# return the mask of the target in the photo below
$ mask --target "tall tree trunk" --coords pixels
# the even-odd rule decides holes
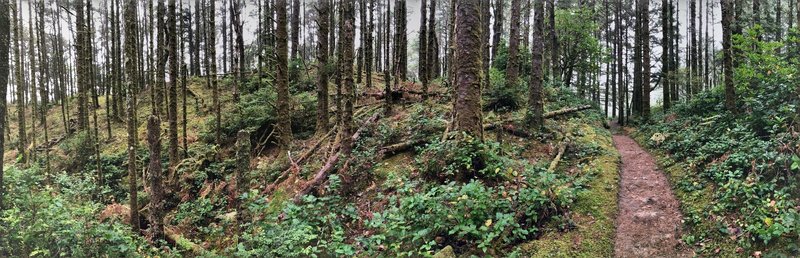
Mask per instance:
[[[549,31],[550,45],[548,48],[550,51],[550,57],[551,79],[558,81],[562,81],[561,75],[560,54],[558,39],[556,32],[555,17],[555,12],[556,10],[554,0],[547,0],[548,16]]]
[[[543,113],[544,108],[542,92],[543,82],[543,69],[542,65],[543,59],[544,41],[544,0],[534,0],[534,30],[532,42],[532,56],[531,67],[532,65],[529,93],[529,108],[527,112],[529,120],[529,126],[540,130],[544,126]]]
[[[428,88],[428,71],[429,65],[427,55],[428,57],[427,32],[427,0],[421,0],[421,13],[420,17],[421,21],[420,23],[418,51],[419,51],[418,55],[419,65],[418,64],[419,72],[419,77],[422,84],[423,98],[427,98]]]
[[[365,42],[365,53],[364,60],[365,64],[366,80],[366,88],[372,88],[373,86],[372,78],[373,66],[373,41],[374,19],[373,15],[374,11],[374,0],[364,0],[369,2],[364,4],[367,6],[368,18],[366,27],[367,27],[364,40]]]
[[[329,21],[330,9],[329,0],[318,0],[316,8],[318,13],[317,16],[318,33],[317,58],[318,69],[317,76],[317,109],[316,132],[321,134],[326,132],[329,128],[328,123],[329,123],[328,94],[329,90],[328,89],[328,45]]]
[[[299,34],[300,18],[300,0],[293,0],[292,6],[291,29],[291,44],[292,48],[289,57],[293,60],[297,59],[300,45],[299,44],[299,38],[300,32]],[[284,7],[278,7],[280,9]]]
[[[670,55],[669,57],[670,49],[669,45],[671,41],[670,36],[669,9],[669,5],[668,0],[662,0],[661,20],[662,24],[662,42],[661,40],[662,48],[662,78],[663,100],[663,107],[665,111],[671,108],[670,89],[671,78]]]
[[[625,101],[626,91],[627,87],[623,83],[623,62],[623,56],[622,52],[623,46],[622,42],[623,36],[623,28],[626,28],[627,26],[623,27],[621,22],[622,10],[622,1],[616,1],[616,13],[615,17],[616,21],[615,23],[617,27],[616,48],[617,76],[618,110],[618,114],[617,116],[619,125],[625,125],[625,111],[626,99]]]
[[[128,90],[127,111],[127,120],[128,168],[129,184],[130,206],[131,211],[130,218],[130,222],[134,233],[140,233],[137,195],[138,189],[137,185],[136,152],[137,145],[136,132],[137,128],[136,123],[136,100],[135,89],[139,82],[139,74],[137,61],[137,45],[136,41],[138,37],[137,16],[137,0],[128,0],[124,6],[125,26],[125,54],[126,62],[125,67],[127,75],[126,88]]]
[[[275,5],[277,17],[277,25],[276,34],[277,40],[276,49],[277,53],[276,58],[277,62],[276,85],[277,98],[276,105],[278,112],[278,120],[276,128],[278,135],[278,144],[282,150],[290,150],[290,146],[292,139],[291,123],[289,115],[291,107],[290,102],[290,97],[288,89],[288,72],[287,29],[286,0],[276,0]]]
[[[21,27],[21,11],[14,1],[12,0],[11,3],[14,14],[14,24],[13,28],[15,37],[14,41],[15,45],[14,49],[15,63],[15,68],[16,72],[15,76],[16,82],[16,109],[18,116],[18,141],[17,148],[20,158],[20,162],[24,167],[28,162],[28,156],[26,150],[27,144],[27,140],[25,116],[25,84],[23,72],[24,70],[22,62],[22,44],[23,40],[20,27]],[[82,44],[76,44],[76,49],[78,49],[84,45]],[[82,20],[82,15],[77,15],[80,19]],[[80,31],[79,29],[78,35],[82,35]],[[78,28],[83,28],[82,26],[78,26]],[[80,71],[78,75],[82,75]],[[82,55],[77,56],[82,58]],[[78,6],[82,6],[80,3]]]
[[[148,219],[150,223],[149,234],[150,240],[154,242],[164,239],[164,212],[165,198],[162,183],[161,148],[161,141],[160,132],[161,134],[160,119],[155,115],[151,115],[148,120],[147,127],[147,140],[149,148],[149,153],[148,180],[147,180],[149,191],[149,206]]]
[[[208,60],[206,70],[207,68],[207,84],[212,88],[212,98],[215,115],[215,143],[222,144],[221,133],[221,117],[219,93],[219,89],[217,79],[216,50],[216,39],[215,18],[216,14],[214,13],[216,1],[209,1],[210,3],[207,9],[208,11],[206,19],[206,35],[207,39],[206,46],[206,55]],[[278,8],[282,10],[286,8]]]
[[[518,60],[519,43],[520,11],[520,0],[511,0],[511,13],[509,39],[508,60],[506,70],[506,78],[505,85],[507,88],[516,87],[518,84],[519,65]]]
[[[482,76],[481,53],[474,51],[482,46],[481,31],[481,10],[478,1],[461,1],[456,3],[456,35],[455,39],[456,49],[454,64],[456,76],[454,112],[455,112],[454,131],[462,131],[482,141],[483,137],[483,132],[481,106],[481,88]]]
[[[340,51],[341,53],[339,61],[339,76],[341,76],[341,91],[342,95],[340,97],[343,107],[340,124],[341,128],[340,137],[342,140],[341,150],[344,155],[350,155],[354,144],[351,136],[354,132],[353,111],[353,107],[355,87],[353,73],[355,24],[355,10],[353,1],[343,1],[340,5],[340,13],[343,26],[340,27]]]
[[[8,83],[9,71],[10,27],[9,14],[9,0],[0,0],[0,96],[6,96]],[[2,133],[6,130],[7,124],[5,118],[7,114],[7,108],[6,106],[7,98],[0,98],[0,156],[4,156],[5,152],[5,134]],[[4,206],[3,202],[4,196],[4,190],[3,173],[4,163],[3,159],[0,159],[0,211],[2,211]]]
[[[490,61],[493,65],[498,53],[498,50],[503,33],[503,25],[504,19],[503,15],[504,7],[503,5],[506,0],[494,0],[494,10],[493,19],[494,17],[493,31],[494,35],[492,37],[491,54]],[[485,23],[489,23],[487,15]],[[512,13],[514,10],[512,6],[512,8]],[[488,36],[488,30],[486,33]],[[488,5],[486,8],[488,9]],[[519,12],[519,10],[516,11]]]
[[[697,63],[698,55],[698,46],[696,18],[697,17],[696,8],[696,0],[690,0],[690,13],[689,17],[690,21],[690,26],[689,30],[691,43],[690,44],[690,70],[689,70],[687,94],[690,97],[697,93],[696,78],[698,74],[698,61]]]
[[[438,65],[438,42],[436,34],[436,0],[430,0],[430,7],[428,13],[429,14],[428,23],[427,47],[428,47],[427,51],[428,57],[426,62],[430,69],[428,71],[428,80],[433,79],[439,77],[440,71]]]
[[[249,189],[246,179],[246,175],[250,169],[251,145],[250,133],[245,130],[240,130],[237,135],[236,150],[236,168],[235,172],[236,184],[236,194],[237,198],[234,199],[236,210],[236,222],[237,224],[236,231],[239,236],[244,228],[244,220],[245,204],[240,201],[240,197]],[[326,2],[328,0],[322,0],[322,2]]]
[[[722,25],[723,35],[723,60],[725,99],[725,107],[731,112],[736,113],[737,111],[735,101],[735,93],[733,77],[733,72],[731,32],[731,25],[734,23],[732,10],[733,6],[732,0],[721,0]]]
[[[169,165],[170,176],[172,175],[179,161],[178,150],[178,129],[177,106],[178,98],[177,93],[179,69],[178,62],[179,62],[177,41],[179,36],[176,19],[178,18],[176,0],[169,0],[168,7],[169,14],[167,18],[167,30],[166,39],[168,47],[169,57],[169,72],[170,80],[168,90],[168,139],[169,143],[168,147]]]
[[[649,0],[642,0],[638,3],[640,4],[639,11],[641,13],[640,17],[642,18],[641,27],[641,39],[640,39],[642,47],[642,75],[641,82],[642,84],[640,88],[641,94],[640,98],[641,102],[642,114],[645,120],[649,119],[650,113],[650,75],[651,71],[650,64],[650,56],[649,9]]]

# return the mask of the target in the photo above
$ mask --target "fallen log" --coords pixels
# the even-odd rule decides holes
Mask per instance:
[[[592,107],[591,105],[585,105],[581,106],[562,109],[545,113],[542,118],[551,118],[559,116],[588,109]],[[499,126],[505,124],[517,121],[523,118],[510,118],[483,125],[484,130],[494,130]]]
[[[567,108],[554,111],[548,112],[543,115],[544,118],[550,118],[575,112],[584,110],[589,109],[593,106],[590,105],[582,105],[584,106],[580,106],[571,108]]]
[[[386,154],[394,154],[402,152],[410,149],[421,144],[427,143],[429,141],[426,139],[419,139],[415,140],[411,140],[394,144],[386,146],[381,149],[381,153]]]
[[[336,127],[334,127],[325,135],[321,138],[310,148],[304,153],[300,155],[298,159],[289,163],[293,163],[295,164],[299,163],[303,161],[316,151],[327,138],[335,131],[336,131]],[[281,182],[289,175],[289,173],[293,171],[291,167],[285,170],[279,177],[275,179],[273,183],[268,186],[263,194],[270,194],[277,186]]]
[[[337,150],[334,154],[329,157],[325,164],[315,175],[310,181],[306,182],[293,198],[293,203],[299,203],[303,196],[309,192],[318,184],[328,177],[328,176],[341,157],[340,145],[342,144],[338,143],[332,148]],[[352,136],[353,143],[359,139],[361,134],[366,127],[368,125],[376,121],[380,117],[381,112],[377,112],[366,120],[360,128]]]
[[[551,162],[548,168],[548,172],[553,172],[557,166],[561,159],[564,153],[569,142],[568,140],[565,140],[560,143],[560,146],[558,152],[556,156]]]

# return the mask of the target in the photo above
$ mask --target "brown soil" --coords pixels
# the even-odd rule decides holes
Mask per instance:
[[[658,168],[653,157],[639,146],[633,139],[624,135],[613,135],[613,141],[621,156],[622,161],[620,175],[619,212],[616,220],[615,257],[692,257],[691,253],[687,250],[680,240],[681,221],[682,217],[679,208],[679,203],[674,196],[666,176]]]

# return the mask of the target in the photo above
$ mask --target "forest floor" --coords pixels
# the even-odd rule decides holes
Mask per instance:
[[[658,168],[654,158],[627,135],[615,133],[613,137],[613,141],[620,154],[622,163],[620,173],[619,211],[616,222],[615,253],[617,257],[692,257],[691,252],[686,249],[680,240],[681,234],[682,216],[680,212],[680,204],[673,194],[668,179]]]

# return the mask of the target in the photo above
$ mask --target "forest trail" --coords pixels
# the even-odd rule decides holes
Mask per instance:
[[[673,195],[667,177],[659,170],[653,157],[628,136],[617,133],[613,134],[613,141],[621,156],[619,203],[619,211],[616,220],[615,257],[691,257],[690,253],[683,248],[680,239],[681,222],[682,216],[679,209],[679,203]]]

